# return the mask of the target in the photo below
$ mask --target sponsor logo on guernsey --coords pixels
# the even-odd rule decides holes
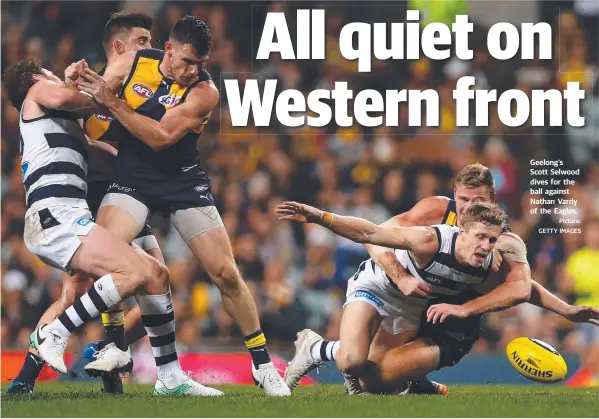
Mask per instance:
[[[373,302],[378,306],[381,307],[384,305],[382,301],[378,298],[369,292],[364,290],[359,290],[354,293],[354,294],[356,298],[365,298]]]
[[[110,117],[105,115],[99,114],[95,114],[95,116],[99,121],[106,122],[111,122],[114,118],[115,117]]]
[[[76,222],[77,224],[81,226],[85,226],[93,222],[92,220],[80,217]]]
[[[30,163],[26,161],[22,163],[22,171],[21,169],[22,175],[22,179],[24,179],[28,170],[29,164]]]
[[[198,192],[203,192],[209,189],[207,185],[199,185],[194,187],[194,190]]]
[[[152,90],[148,87],[145,85],[139,83],[135,83],[132,88],[135,93],[139,96],[148,99],[152,98],[154,94]]]
[[[159,97],[158,102],[162,105],[166,107],[173,107],[177,105],[181,102],[181,97],[176,95],[164,95]]]

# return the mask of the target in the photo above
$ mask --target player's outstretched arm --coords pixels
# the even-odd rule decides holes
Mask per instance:
[[[367,220],[356,217],[338,215],[296,202],[285,202],[277,206],[276,213],[280,215],[280,220],[292,220],[304,223],[315,223],[323,226],[340,235],[358,243],[370,243],[383,246],[416,251],[420,253],[434,253],[437,249],[437,237],[433,230],[425,227],[397,227],[379,226]]]
[[[367,250],[370,256],[375,262],[399,288],[407,296],[416,295],[423,297],[429,294],[431,291],[430,287],[425,283],[416,279],[406,271],[397,258],[393,249],[369,244],[364,244],[365,249]],[[386,226],[400,226],[407,227],[437,224],[441,222],[448,205],[448,198],[442,197],[429,197],[420,201],[412,208],[408,211],[393,217],[381,225]]]
[[[78,81],[78,87],[90,94],[99,102],[106,106],[112,115],[134,136],[156,151],[162,150],[176,143],[186,134],[198,128],[206,117],[217,105],[219,98],[218,91],[212,82],[203,82],[192,88],[184,103],[166,112],[161,121],[156,121],[138,113],[117,97],[110,91],[104,79],[89,69],[85,69],[82,75],[83,81]]]
[[[540,284],[533,280],[531,296],[529,303],[548,310],[560,315],[565,318],[573,322],[582,323],[590,323],[599,326],[599,309],[589,306],[584,306],[570,305],[559,298],[546,289]]]

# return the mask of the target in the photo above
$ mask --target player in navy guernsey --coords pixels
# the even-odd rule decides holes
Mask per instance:
[[[86,123],[86,132],[92,139],[97,135],[107,138],[118,138],[119,152],[107,196],[103,199],[98,216],[98,223],[125,241],[130,241],[141,231],[151,213],[162,212],[171,216],[171,221],[221,291],[225,309],[237,321],[252,359],[251,369],[255,380],[269,395],[288,396],[290,391],[272,363],[266,347],[266,340],[261,330],[257,310],[249,289],[241,277],[235,264],[228,236],[211,194],[210,180],[201,167],[196,143],[219,99],[219,94],[207,71],[203,68],[212,46],[212,36],[207,25],[198,18],[189,16],[180,20],[172,29],[164,50],[145,49],[134,54],[123,54],[117,62],[108,66],[102,77],[87,68],[77,86],[107,108],[114,118],[111,122],[97,118]],[[176,390],[172,387],[157,384],[156,391],[165,394]],[[146,317],[142,306],[142,320]]]
[[[432,290],[429,285],[416,279],[404,267],[393,250],[373,245],[365,245],[378,269],[383,269],[389,281],[386,285],[408,297],[429,298],[420,322],[420,327],[397,334],[389,333],[385,327],[380,327],[373,343],[367,348],[370,360],[376,360],[378,368],[390,384],[387,389],[396,392],[398,388],[410,393],[447,394],[447,387],[424,378],[416,379],[419,374],[423,376],[429,371],[457,364],[470,350],[478,338],[482,312],[500,310],[525,299],[529,276],[525,245],[505,224],[496,247],[494,270],[498,270],[503,255],[502,277],[506,280],[498,286],[489,280],[484,282],[485,288],[453,296],[442,296],[430,298]],[[455,179],[454,199],[436,196],[424,199],[409,211],[392,218],[385,225],[417,226],[439,224],[458,225],[465,211],[475,202],[494,202],[494,182],[489,169],[478,163],[463,168]],[[326,341],[311,330],[303,330],[298,336],[296,355],[287,370],[285,378],[290,388],[295,387],[301,378],[311,370],[326,362],[335,361],[340,345],[339,341]],[[584,322],[599,318],[599,310],[566,304],[534,281],[532,287],[530,303],[557,313],[573,322]],[[353,344],[348,350],[355,352],[350,356],[360,363],[362,347]],[[461,317],[447,316],[452,310]],[[407,390],[404,384],[407,376],[410,381]],[[408,358],[414,362],[403,362]]]

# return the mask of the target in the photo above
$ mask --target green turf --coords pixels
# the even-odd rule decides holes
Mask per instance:
[[[157,397],[152,395],[152,386],[138,385],[128,385],[124,396],[104,396],[98,384],[82,383],[69,384],[49,383],[36,385],[36,394],[32,396],[11,397],[4,394],[7,385],[3,385],[1,412],[3,417],[336,417],[597,417],[599,413],[597,389],[572,389],[561,386],[451,386],[449,396],[345,396],[342,385],[318,385],[298,388],[291,398],[276,399],[265,396],[260,389],[250,386],[218,386],[228,395],[220,398]]]

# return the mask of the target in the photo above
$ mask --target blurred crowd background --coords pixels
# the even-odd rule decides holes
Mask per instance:
[[[337,339],[347,280],[367,255],[361,246],[335,236],[320,227],[279,222],[272,209],[286,198],[381,223],[413,206],[419,200],[432,195],[452,195],[452,177],[465,165],[478,161],[493,169],[499,201],[509,214],[511,228],[525,240],[534,279],[570,303],[599,305],[599,274],[595,291],[581,293],[575,257],[592,263],[599,251],[599,167],[598,162],[599,96],[597,78],[599,3],[579,1],[505,3],[453,1],[367,4],[327,5],[327,59],[323,61],[254,61],[266,11],[285,11],[294,40],[295,7],[281,2],[254,4],[247,2],[45,2],[2,2],[2,70],[17,60],[31,57],[58,75],[72,62],[84,57],[96,71],[105,63],[99,34],[110,13],[121,10],[142,11],[154,17],[153,46],[162,48],[170,27],[187,13],[199,16],[208,22],[216,41],[208,66],[218,88],[224,78],[278,78],[280,88],[295,88],[307,92],[316,88],[332,88],[334,81],[347,81],[356,92],[363,89],[437,89],[441,99],[441,124],[439,128],[408,127],[405,109],[401,110],[400,127],[365,129],[358,126],[288,129],[273,123],[269,129],[232,128],[225,95],[221,89],[221,106],[216,109],[199,142],[203,163],[213,181],[212,191],[233,244],[237,262],[257,301],[269,346],[289,349],[297,331],[309,326],[330,339]],[[20,175],[18,112],[8,103],[3,90],[1,142],[2,248],[2,348],[27,348],[29,334],[43,312],[61,293],[61,273],[43,264],[27,250],[23,242],[24,193]],[[344,60],[338,52],[339,29],[349,21],[402,22],[408,7],[421,9],[424,23],[433,21],[452,22],[456,14],[469,13],[476,26],[469,45],[476,51],[473,61],[374,61],[373,73],[357,73],[357,63]],[[491,107],[492,124],[487,128],[456,128],[452,92],[456,80],[463,75],[475,75],[478,89],[563,89],[568,81],[579,81],[586,92],[582,113],[588,120],[585,128],[522,126],[514,129],[502,126]],[[151,223],[163,249],[171,274],[181,351],[215,347],[243,351],[243,341],[231,318],[223,310],[218,292],[166,218],[156,213]],[[577,199],[583,234],[539,235],[538,227],[558,227],[558,218],[530,214],[530,159],[563,159],[566,168],[581,169],[569,196]],[[486,317],[482,338],[476,345],[474,352],[502,351],[509,339],[523,335],[539,337],[566,352],[579,352],[584,341],[570,322],[526,304]],[[485,35],[490,24],[507,19],[518,24],[519,16],[553,25],[554,60],[548,61],[496,61],[485,51]],[[71,343],[76,348],[103,335],[101,324],[93,323]]]

